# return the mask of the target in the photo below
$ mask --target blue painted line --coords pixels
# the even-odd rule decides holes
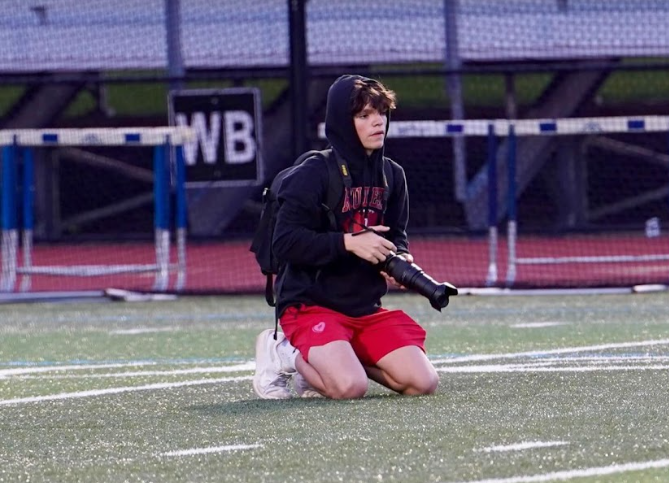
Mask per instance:
[[[273,316],[271,312],[253,313],[213,313],[196,315],[192,314],[151,314],[131,316],[125,315],[103,316],[88,315],[59,317],[51,320],[61,323],[129,322],[128,323],[149,321],[158,322],[182,321],[195,322],[236,322],[243,323],[254,322],[263,323],[268,322],[273,323]],[[586,307],[558,306],[542,308],[542,313],[553,316],[589,313],[604,314],[633,314],[637,316],[644,314],[666,314],[666,307],[618,307],[590,306]],[[482,308],[462,309],[449,306],[448,311],[452,316],[509,315],[514,315],[518,314],[533,318],[526,308]],[[411,313],[419,318],[432,319],[434,315],[429,305],[423,310],[415,310]]]

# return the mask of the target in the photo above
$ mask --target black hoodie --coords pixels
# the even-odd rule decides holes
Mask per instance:
[[[280,316],[287,307],[301,304],[322,306],[355,317],[372,314],[381,306],[381,297],[387,293],[387,285],[378,267],[346,251],[344,243],[344,232],[359,231],[358,221],[368,217],[370,226],[382,224],[391,228],[385,236],[395,244],[399,253],[408,253],[406,230],[408,219],[408,198],[404,171],[398,164],[386,158],[393,168],[392,184],[385,214],[378,203],[383,203],[383,196],[377,196],[383,189],[383,149],[374,150],[369,157],[358,137],[350,109],[354,80],[360,76],[345,75],[335,81],[328,92],[326,115],[326,135],[336,157],[346,159],[352,179],[352,190],[346,193],[334,209],[339,231],[332,231],[322,206],[328,190],[328,170],[321,156],[308,159],[283,180],[278,195],[280,205],[273,242],[274,255],[287,263],[276,279],[277,309]]]

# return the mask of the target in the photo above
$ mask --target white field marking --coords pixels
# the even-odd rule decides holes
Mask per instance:
[[[532,361],[507,364],[473,365],[440,367],[435,370],[448,373],[467,372],[500,372],[531,371],[540,372],[540,368],[549,368],[550,372],[561,371],[570,371],[572,368],[584,371],[593,371],[616,370],[616,368],[622,368],[628,370],[651,368],[656,370],[669,369],[669,365],[657,363],[666,362],[669,358],[665,357],[660,357],[656,358],[635,358],[631,360],[624,358],[608,358],[601,360],[594,358],[557,358],[543,359],[539,361]],[[625,365],[621,366],[621,364],[629,364],[630,362],[638,364],[647,364],[645,365]],[[568,364],[573,364],[570,366],[565,366]]]
[[[157,376],[167,376],[192,374],[225,373],[249,371],[255,369],[255,363],[251,362],[246,363],[233,366],[217,367],[204,367],[188,369],[165,371],[144,371],[126,372],[102,374],[69,374],[56,376],[48,375],[38,375],[40,376],[25,375],[13,376],[22,379],[39,379],[43,378],[54,379],[66,379],[77,378],[81,379],[98,378],[115,378],[134,377]]]
[[[173,451],[162,453],[161,456],[186,456],[204,454],[224,452],[231,451],[252,449],[264,447],[260,444],[241,444],[237,445],[228,445],[215,447],[201,448]]]
[[[637,360],[617,359],[606,359],[602,360],[592,359],[572,359],[574,358],[558,359],[553,358],[547,360],[543,359],[536,361],[519,362],[512,364],[494,364],[495,367],[505,366],[506,367],[559,367],[567,365],[587,367],[587,366],[608,365],[614,366],[624,364],[632,364],[655,363],[666,362],[666,360],[652,359]],[[464,366],[467,367],[477,367],[474,365],[470,366]],[[463,366],[455,366],[459,367]]]
[[[154,365],[158,364],[155,362],[138,362],[134,363],[124,363],[102,364],[78,365],[49,366],[41,367],[32,367],[9,369],[0,369],[0,379],[6,377],[26,374],[39,373],[45,373],[57,371],[87,370],[94,369],[104,369],[128,367],[139,366]]]
[[[614,349],[660,345],[669,345],[669,339],[621,343],[616,343],[588,346],[565,348],[549,350],[520,352],[515,353],[489,354],[473,355],[434,360],[431,362],[434,364],[442,363],[447,364],[476,361],[484,361],[498,359],[507,359],[523,357],[533,357],[547,355],[566,354],[610,349]]]
[[[593,372],[616,371],[634,371],[669,370],[669,366],[658,365],[638,366],[604,366],[558,367],[534,367],[522,365],[481,365],[479,366],[470,366],[446,367],[436,368],[436,371],[447,373],[491,373],[540,372]]]
[[[182,330],[174,327],[154,328],[145,327],[143,328],[125,329],[113,330],[108,333],[114,335],[134,335],[150,333],[167,332]]]
[[[510,364],[497,364],[493,367],[562,367],[566,365],[571,365],[577,367],[588,367],[606,365],[613,367],[624,365],[634,364],[639,367],[643,367],[643,364],[655,364],[666,363],[669,358],[664,357],[629,358],[613,357],[599,359],[597,358],[555,358],[527,361]],[[475,365],[463,367],[477,367]]]
[[[669,459],[663,459],[661,460],[635,463],[617,464],[608,466],[588,468],[573,470],[568,470],[536,475],[521,476],[505,478],[499,478],[480,480],[473,480],[465,483],[535,483],[559,480],[564,481],[579,478],[608,475],[633,471],[641,471],[651,469],[657,469],[669,467]]]
[[[476,450],[474,451],[491,452],[496,452],[515,451],[538,448],[542,448],[560,446],[567,445],[570,443],[565,441],[561,441],[543,442],[538,441],[536,442],[526,442],[507,445],[502,445],[492,446]]]
[[[29,403],[37,403],[49,401],[82,398],[116,394],[139,391],[168,389],[182,387],[230,382],[244,381],[252,379],[252,376],[244,376],[242,377],[233,377],[214,379],[195,380],[171,383],[160,383],[131,387],[122,387],[67,393],[4,400],[0,400],[0,406],[5,406]]]
[[[564,322],[535,322],[531,323],[522,323],[514,324],[509,327],[513,328],[541,328],[557,326],[568,325],[568,323]]]
[[[536,360],[519,362],[514,364],[507,364],[508,367],[518,366],[519,367],[531,367],[550,366],[570,364],[599,365],[608,364],[612,365],[616,364],[643,363],[661,363],[669,361],[669,356],[596,356],[590,357],[575,357],[543,358]],[[496,365],[493,367],[500,367],[500,365]]]
[[[629,356],[622,355],[618,356],[582,356],[570,357],[548,358],[542,358],[541,361],[546,362],[557,362],[561,363],[568,362],[592,362],[596,363],[613,362],[652,362],[669,361],[669,356],[652,356],[648,355],[642,356]]]

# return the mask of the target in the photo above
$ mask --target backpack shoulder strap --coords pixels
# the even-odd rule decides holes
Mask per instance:
[[[334,213],[334,209],[337,205],[342,197],[346,188],[350,189],[352,185],[352,180],[347,162],[343,159],[338,158],[331,148],[321,152],[328,170],[328,190],[326,194],[325,202],[322,205],[326,211],[331,229],[337,231],[337,225]]]
[[[384,156],[382,159],[383,167],[383,174],[384,190],[383,197],[384,201],[383,206],[383,211],[385,214],[387,207],[391,192],[394,186],[394,177],[393,168],[392,164],[390,160]]]
[[[323,157],[327,165],[329,178],[328,191],[326,196],[325,205],[329,208],[334,208],[342,197],[342,186],[348,188],[352,187],[352,181],[347,162],[342,159],[338,159],[331,149],[329,149],[322,152]]]
[[[310,150],[305,152],[298,157],[293,164],[293,166],[296,166],[301,164],[307,159],[311,157],[318,156],[323,156],[324,151],[314,150]]]

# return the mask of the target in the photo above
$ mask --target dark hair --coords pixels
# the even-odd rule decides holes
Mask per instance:
[[[350,107],[352,116],[363,110],[368,104],[375,109],[382,113],[386,113],[390,110],[395,109],[396,105],[396,97],[395,92],[389,89],[377,80],[371,79],[355,79],[354,84],[353,91],[351,95],[351,102]]]

